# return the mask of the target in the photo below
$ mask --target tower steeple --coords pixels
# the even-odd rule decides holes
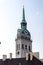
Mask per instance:
[[[22,16],[21,29],[18,29],[17,32],[17,37],[15,41],[16,41],[16,58],[21,58],[26,57],[26,53],[30,54],[28,53],[32,52],[32,42],[30,33],[27,29],[27,23],[25,19],[25,14],[24,5],[23,7],[23,14],[22,15],[24,16]]]
[[[23,8],[23,14],[22,18],[21,27],[22,29],[26,29],[27,25],[27,23],[25,19],[25,14],[24,5]]]

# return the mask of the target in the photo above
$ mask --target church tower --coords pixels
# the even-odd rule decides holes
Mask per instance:
[[[16,41],[16,58],[21,58],[26,57],[26,53],[30,54],[28,53],[32,52],[32,42],[30,33],[27,29],[27,23],[25,19],[25,11],[23,6],[23,16],[21,24],[21,29],[18,29],[17,32],[17,37],[15,41]]]

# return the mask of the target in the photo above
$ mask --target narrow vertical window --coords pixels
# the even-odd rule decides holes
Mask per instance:
[[[16,50],[18,50],[18,45],[17,43]]]
[[[24,49],[24,44],[22,44],[22,49]]]
[[[19,45],[19,50],[20,48],[20,43]]]
[[[29,51],[31,51],[30,45],[29,47]]]
[[[27,45],[25,45],[25,49],[27,50]]]
[[[20,49],[20,44],[17,44],[17,50]]]

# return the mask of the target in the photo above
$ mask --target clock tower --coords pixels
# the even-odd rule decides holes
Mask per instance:
[[[26,53],[30,54],[28,53],[32,52],[32,44],[31,35],[29,31],[27,29],[27,23],[25,19],[25,11],[23,6],[23,16],[21,24],[21,29],[18,29],[17,32],[17,37],[15,41],[16,41],[16,58],[21,58],[26,57]]]

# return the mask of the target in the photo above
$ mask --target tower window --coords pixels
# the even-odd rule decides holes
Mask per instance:
[[[17,53],[19,56],[19,51]]]
[[[30,45],[29,47],[29,51],[31,51]]]
[[[22,44],[22,49],[24,49],[24,44]]]
[[[25,45],[25,49],[27,49],[27,45]]]
[[[17,44],[17,50],[20,49],[20,44]]]

